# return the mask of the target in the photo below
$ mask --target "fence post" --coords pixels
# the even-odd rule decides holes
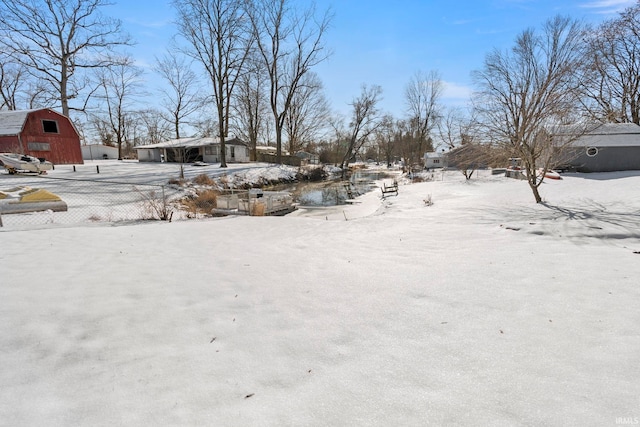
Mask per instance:
[[[2,219],[2,215],[0,212],[0,228],[3,227]]]

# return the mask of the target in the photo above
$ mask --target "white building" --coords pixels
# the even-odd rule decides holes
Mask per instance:
[[[83,160],[99,160],[114,159],[118,159],[118,148],[104,145],[100,144],[91,144],[87,145],[81,145],[82,156]]]
[[[220,162],[221,146],[219,138],[205,137],[203,138],[183,138],[166,141],[159,143],[135,147],[140,162],[178,162],[189,163],[198,161],[202,161],[208,163],[215,163]],[[249,148],[246,143],[236,138],[225,140],[226,162],[233,163],[249,162],[250,159]]]
[[[424,154],[424,165],[425,169],[443,168],[446,167],[446,157],[445,153],[432,152],[428,152]]]

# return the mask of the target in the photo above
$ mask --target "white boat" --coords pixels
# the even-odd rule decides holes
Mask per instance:
[[[544,175],[545,178],[557,180],[561,180],[563,178],[562,177],[559,173],[554,170],[549,169],[545,171],[544,170],[543,168],[540,168],[538,172],[539,177],[540,176]]]
[[[0,153],[0,164],[12,174],[23,172],[31,172],[41,174],[53,169],[53,164],[48,161],[42,161],[35,157],[23,154],[9,153]]]

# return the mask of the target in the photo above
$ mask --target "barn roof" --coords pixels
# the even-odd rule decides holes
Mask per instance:
[[[13,110],[9,111],[0,111],[0,135],[17,135],[21,132],[28,115],[30,113],[38,110]]]
[[[0,111],[0,135],[7,136],[19,135],[22,131],[25,123],[29,114],[40,111],[45,111],[58,116],[65,117],[60,113],[48,108],[42,108],[38,109],[16,110]],[[76,133],[78,133],[72,121],[71,123]]]

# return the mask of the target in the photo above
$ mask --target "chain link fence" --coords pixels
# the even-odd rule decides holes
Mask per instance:
[[[160,220],[171,220],[174,214],[180,215],[179,199],[185,196],[185,190],[177,185],[137,184],[114,181],[44,177],[21,180],[13,180],[10,188],[0,187],[0,225],[3,230],[40,228],[58,224],[81,224],[107,222],[119,222],[155,219]]]

